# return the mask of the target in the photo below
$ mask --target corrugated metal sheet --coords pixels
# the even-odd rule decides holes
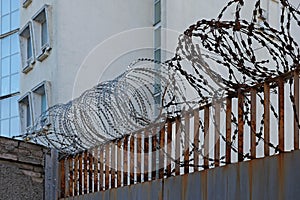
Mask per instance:
[[[238,199],[248,200],[265,199],[296,199],[300,197],[300,150],[288,153],[284,153],[280,155],[238,163],[203,171],[169,178],[120,188],[116,189],[112,189],[107,191],[75,197],[74,200],[88,199],[91,200],[131,200],[148,199],[146,200],[157,199],[169,200],[180,199],[184,200],[205,199],[227,200]]]

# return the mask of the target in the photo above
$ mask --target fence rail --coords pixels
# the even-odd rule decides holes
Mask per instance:
[[[60,160],[60,197],[66,197],[75,196],[109,189],[193,172],[201,170],[225,165],[231,163],[267,156],[294,149],[299,149],[299,74],[298,69],[279,76],[251,88],[239,89],[236,94],[222,99],[216,100],[209,104],[200,106],[196,109],[183,112],[180,116],[168,119],[163,123],[143,129],[125,137],[87,151]],[[291,104],[288,109],[285,102],[288,98],[288,91],[290,95]]]

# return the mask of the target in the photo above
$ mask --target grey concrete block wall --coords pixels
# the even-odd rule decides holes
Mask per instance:
[[[44,195],[45,159],[46,154],[49,154],[49,150],[42,146],[34,144],[2,137],[0,137],[0,200],[39,200],[44,199]]]

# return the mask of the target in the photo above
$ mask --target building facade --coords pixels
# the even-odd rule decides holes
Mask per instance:
[[[51,106],[60,103],[65,103],[77,97],[83,92],[97,84],[98,82],[114,78],[125,70],[128,65],[137,58],[144,57],[151,57],[158,61],[165,60],[173,56],[177,45],[177,37],[190,25],[203,18],[207,19],[216,18],[221,9],[225,6],[228,0],[213,0],[208,2],[192,0],[185,1],[151,0],[140,1],[130,0],[125,2],[116,0],[103,3],[102,1],[93,0],[88,3],[77,0],[56,1],[52,0],[24,0],[20,9],[21,28],[19,32],[21,55],[20,95],[19,102],[19,110],[21,122],[20,132],[25,133],[34,123],[41,113]],[[262,5],[266,19],[274,26],[279,26],[280,9],[278,0],[262,0]],[[225,14],[224,19],[233,17],[234,11]],[[160,89],[154,93],[160,100]],[[296,7],[298,2],[292,1]],[[250,8],[248,15],[252,15]],[[255,2],[245,2],[250,4]]]
[[[0,113],[1,111],[0,120],[0,136],[11,137],[19,134],[19,123],[18,100],[19,96],[20,64],[20,55],[18,34],[20,21],[20,0],[1,0],[0,11],[0,22],[1,26],[0,29],[0,42],[1,46],[0,55],[1,60],[0,65],[1,76],[0,81]]]

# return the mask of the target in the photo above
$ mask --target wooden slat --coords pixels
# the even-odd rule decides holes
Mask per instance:
[[[193,141],[194,145],[194,171],[198,171],[200,169],[198,168],[199,162],[199,125],[200,127],[199,118],[199,109],[197,109],[199,108],[195,109],[193,113],[194,117],[194,143]]]
[[[124,162],[123,167],[124,174],[123,179],[123,184],[124,186],[128,185],[128,136],[125,136],[123,142],[123,161],[124,159],[123,164]]]
[[[252,159],[256,158],[256,91],[257,90],[253,89],[251,91],[251,107],[250,111],[251,119],[251,128],[250,132],[251,136],[251,148],[250,153],[251,151],[251,157]]]
[[[109,184],[110,168],[110,146],[111,145],[107,144],[105,146],[105,187],[104,185],[105,190],[109,189],[109,185],[111,184]]]
[[[69,157],[68,161],[69,163],[69,196],[74,196],[73,191],[74,187],[74,183],[73,170],[73,157]]]
[[[88,177],[88,181],[89,181],[88,185],[89,189],[89,193],[92,193],[93,191],[93,157],[92,152],[89,152],[88,156],[89,160],[89,164]]]
[[[79,156],[78,153],[75,157],[74,162],[74,196],[77,196],[78,194],[78,160]]]
[[[122,169],[121,157],[122,153],[122,140],[118,140],[117,143],[117,187],[121,187]]]
[[[151,143],[152,141],[151,154],[151,166],[150,168],[152,172],[151,175],[151,180],[155,180],[156,178],[157,169],[156,166],[156,161],[157,155],[158,155],[159,164],[160,166],[160,159],[162,158],[159,158],[160,154],[160,152],[159,150],[159,154],[157,154],[157,139],[156,129],[153,130],[154,132],[151,138],[152,139]]]
[[[176,129],[175,144],[175,157],[176,161],[175,168],[175,175],[180,175],[180,147],[181,131],[181,119],[179,115],[177,118],[176,116],[176,122],[175,120],[176,125]]]
[[[297,67],[294,72],[294,104],[295,108],[294,119],[294,149],[297,150],[299,149],[299,126],[298,128],[299,120],[299,70]],[[296,116],[298,117],[298,121],[296,120]]]
[[[144,139],[144,180],[145,182],[149,180],[149,154],[150,156],[149,151],[149,136],[148,131],[150,130],[146,130],[145,132]]]
[[[239,91],[238,94],[238,161],[240,162],[244,160],[243,153],[244,153],[243,149],[244,139],[244,122],[243,117],[244,113],[243,109],[244,105],[244,97],[241,91]]]
[[[214,153],[214,160],[215,167],[218,167],[220,164],[220,115],[221,109],[219,100],[218,99],[215,103],[215,120],[214,124],[215,132],[215,136]]]
[[[136,154],[137,164],[136,168],[137,174],[137,183],[141,183],[141,173],[142,161],[141,163],[142,159],[141,157],[142,151],[142,140],[141,135],[142,137],[141,133],[138,133],[137,136],[137,156]]]
[[[264,154],[265,156],[269,156],[270,155],[269,151],[270,133],[270,87],[268,82],[264,83]]]
[[[134,146],[135,141],[135,137],[132,135],[130,138],[129,142],[130,144],[130,164],[129,162],[130,168],[130,183],[131,185],[135,183],[134,175],[135,161],[134,163],[135,157],[134,159],[135,155],[135,144]]]
[[[99,149],[97,148],[95,148],[94,151],[94,161],[93,159],[94,167],[94,192],[98,192],[98,182],[99,184],[98,178],[99,168],[98,157],[98,153]]]
[[[209,157],[209,119],[210,113],[209,113],[210,111],[209,106],[205,106],[204,109],[204,168],[209,168],[209,159],[208,161]]]
[[[159,152],[160,156],[159,161],[159,179],[164,177],[164,173],[165,167],[164,168],[165,155],[164,151],[165,147],[165,126],[162,126],[160,131],[159,138],[159,145],[160,147]]]
[[[83,187],[84,194],[87,194],[88,190],[87,186],[88,182],[88,174],[87,176],[88,172],[88,158],[87,151],[85,151],[84,154],[84,189]]]
[[[83,193],[82,187],[83,185],[83,181],[82,179],[83,175],[82,171],[83,173],[83,157],[82,152],[79,156],[79,195],[82,195]]]
[[[231,127],[232,119],[231,121],[232,104],[232,99],[228,97],[227,99],[226,97],[226,162],[227,164],[231,163],[231,133],[232,129]]]
[[[284,82],[281,78],[278,82],[279,94],[278,92],[279,98],[278,102],[279,112],[279,124],[278,131],[279,137],[278,135],[279,143],[279,150],[283,152],[285,150],[284,147]]]
[[[65,194],[66,185],[65,172],[65,159],[61,159],[60,162],[60,179],[61,177],[60,182],[60,197],[62,198],[66,197]]]
[[[185,126],[184,139],[184,174],[190,173],[189,172],[189,153],[190,149],[189,147],[190,143],[189,145],[190,135],[190,117],[189,112],[186,112],[185,115],[185,121],[184,128]]]
[[[116,154],[115,156],[116,149],[115,151],[116,146],[114,142],[111,142],[111,155],[110,153],[111,157],[111,187],[109,188],[114,188],[116,187],[115,182],[116,184],[116,170],[115,172],[116,166]]]
[[[171,175],[171,160],[172,144],[172,123],[170,119],[168,119],[167,122],[167,155],[168,153],[167,160],[167,167],[166,169],[167,177],[170,177]]]
[[[105,148],[101,147],[99,153],[99,189],[101,192],[104,188],[103,185],[104,169],[104,149]]]

